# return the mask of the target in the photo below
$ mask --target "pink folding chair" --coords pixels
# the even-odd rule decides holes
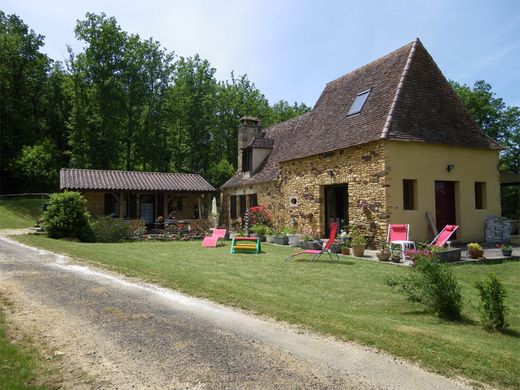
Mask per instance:
[[[325,245],[319,250],[304,250],[293,254],[287,257],[285,260],[292,260],[296,256],[303,254],[312,254],[313,256],[310,261],[316,261],[322,254],[327,253],[332,260],[334,260],[333,255],[335,255],[337,260],[339,260],[339,256],[330,249],[335,239],[338,226],[338,223],[333,223],[331,226],[329,238]]]
[[[416,249],[415,242],[409,240],[409,224],[389,224],[388,229],[387,237],[387,241],[391,247],[393,245],[399,245],[401,252],[403,260],[407,260],[406,259],[405,251],[409,249]]]
[[[458,228],[460,226],[456,225],[446,225],[442,230],[434,239],[430,244],[430,246],[433,246],[441,248],[445,246],[449,241],[449,240],[454,233]]]
[[[202,242],[202,247],[216,247],[219,240],[223,245],[223,240],[225,237],[226,233],[226,229],[214,229],[212,230],[212,234],[213,235],[204,237],[203,241]]]

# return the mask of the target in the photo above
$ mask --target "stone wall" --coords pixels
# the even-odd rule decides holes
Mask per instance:
[[[385,173],[385,144],[381,142],[374,142],[364,145],[286,162],[280,163],[280,174],[277,180],[267,183],[223,191],[223,204],[229,205],[229,194],[237,195],[257,192],[259,204],[265,205],[271,212],[276,229],[286,225],[293,226],[300,232],[305,233],[314,232],[324,236],[325,211],[324,186],[347,183],[348,189],[348,222],[357,226],[366,236],[371,247],[386,238],[387,227]],[[297,206],[290,206],[290,198],[294,196],[297,200]],[[228,209],[224,215],[229,215]]]
[[[92,216],[104,216],[104,200],[105,192],[93,192],[87,191],[89,192],[83,192],[82,194],[87,201],[87,208],[89,212]]]

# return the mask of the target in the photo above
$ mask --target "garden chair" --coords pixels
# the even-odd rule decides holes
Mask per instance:
[[[405,251],[411,249],[416,249],[415,241],[410,241],[409,236],[409,224],[389,224],[388,229],[387,240],[392,251],[392,245],[399,245],[403,261],[406,261],[406,256]]]
[[[317,260],[322,254],[327,253],[332,260],[334,260],[333,255],[335,255],[337,260],[339,260],[339,256],[330,249],[335,239],[338,226],[338,223],[333,223],[331,226],[329,238],[325,245],[319,250],[315,250],[311,249],[300,251],[289,256],[284,260],[291,260],[295,257],[301,254],[309,254],[313,255],[311,262]]]
[[[227,232],[226,229],[214,229],[212,230],[212,234],[213,235],[204,237],[203,241],[202,242],[202,247],[216,247],[219,240],[223,245],[223,239],[224,239]]]
[[[433,240],[429,245],[432,246],[440,248],[444,247],[448,242],[449,244],[449,240],[454,233],[458,228],[460,226],[456,225],[446,225],[442,230]]]

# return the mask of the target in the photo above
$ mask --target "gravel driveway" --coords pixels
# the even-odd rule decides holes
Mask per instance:
[[[77,263],[66,257],[28,247],[0,236],[0,293],[13,302],[15,309],[9,319],[18,326],[33,335],[62,359],[61,369],[66,373],[65,388],[159,388],[163,389],[194,388],[204,389],[237,388],[334,388],[459,389],[466,388],[465,384],[436,375],[382,353],[354,344],[340,342],[203,300],[194,298]]]

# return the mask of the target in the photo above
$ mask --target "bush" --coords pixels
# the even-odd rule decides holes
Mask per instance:
[[[408,275],[387,279],[386,284],[405,295],[406,299],[411,302],[416,302],[426,305],[432,312],[440,317],[451,319],[459,319],[461,316],[461,311],[463,306],[460,288],[452,272],[451,266],[439,262],[438,259],[425,256],[418,255],[416,261],[416,265]]]
[[[503,331],[507,329],[508,325],[505,319],[507,308],[504,304],[504,300],[507,295],[504,287],[498,279],[494,275],[490,275],[488,280],[484,281],[480,281],[475,284],[476,287],[479,291],[481,301],[479,306],[479,310],[482,324],[485,329],[490,331],[495,330],[499,330]]]
[[[254,206],[249,209],[249,221],[251,225],[261,224],[270,227],[272,226],[270,213],[266,207],[262,205]]]
[[[121,242],[130,239],[132,236],[132,230],[130,226],[124,220],[117,218],[113,218],[106,216],[95,220],[91,225],[96,242],[102,242],[106,243],[113,242]]]
[[[43,225],[49,237],[54,238],[72,237],[73,238],[86,239],[90,235],[89,230],[89,215],[86,206],[86,201],[80,193],[76,192],[65,192],[63,193],[56,193],[51,195],[49,201],[49,205],[42,215]]]

